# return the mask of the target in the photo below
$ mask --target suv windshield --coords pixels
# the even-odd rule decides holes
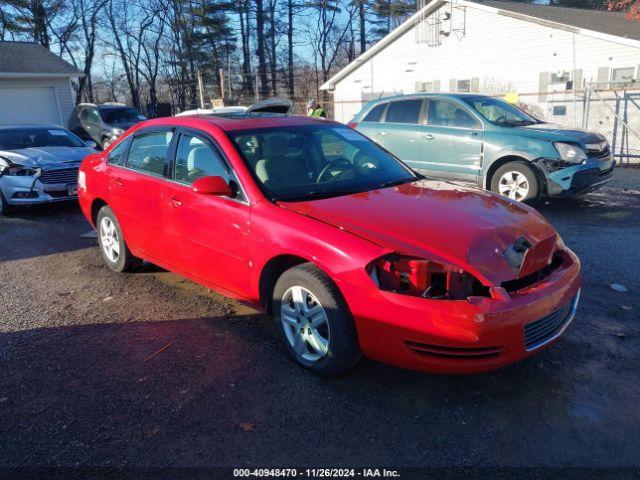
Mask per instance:
[[[113,107],[99,108],[100,115],[103,121],[107,124],[113,124],[129,122],[135,122],[146,119],[136,108],[127,107],[115,108]]]
[[[59,128],[21,128],[17,129],[0,130],[0,150],[16,150],[28,148],[45,147],[85,147],[86,145],[77,137],[70,132]]]
[[[490,97],[472,97],[464,97],[463,100],[483,117],[487,120],[495,124],[503,126],[519,126],[536,124],[541,122],[515,106],[501,99]]]
[[[338,196],[367,191],[413,181],[420,178],[401,162],[359,133],[347,127],[336,125],[306,125],[238,131],[229,133],[260,186],[271,199],[285,201],[299,201]]]

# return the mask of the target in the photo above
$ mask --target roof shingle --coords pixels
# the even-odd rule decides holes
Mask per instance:
[[[510,1],[490,0],[470,0],[475,3],[515,13],[579,28],[636,40],[640,40],[640,22],[628,20],[625,13],[596,10],[530,4]]]
[[[42,75],[46,74],[76,76],[83,75],[77,69],[44,47],[36,43],[24,42],[0,41],[0,74],[31,74]]]

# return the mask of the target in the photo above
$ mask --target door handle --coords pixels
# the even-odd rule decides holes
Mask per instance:
[[[432,134],[428,133],[426,134],[424,134],[423,137],[425,140],[434,140],[435,138]]]
[[[384,136],[388,135],[387,134],[387,132],[385,131],[380,131],[376,133],[379,135]]]
[[[111,185],[116,188],[122,188],[124,187],[124,183],[118,178],[111,178]]]
[[[169,203],[173,206],[177,208],[177,207],[181,207],[183,204],[181,200],[174,196],[169,199]]]

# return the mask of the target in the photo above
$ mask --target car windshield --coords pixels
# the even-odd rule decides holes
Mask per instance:
[[[110,107],[108,108],[99,108],[100,114],[103,121],[108,124],[113,124],[140,121],[146,119],[139,111],[134,108],[128,107],[116,108]]]
[[[413,181],[420,177],[386,151],[356,131],[344,126],[333,125],[308,125],[236,131],[229,133],[264,192],[275,201],[300,201],[338,196],[367,191]]]
[[[79,138],[68,131],[60,128],[24,128],[16,129],[12,128],[4,130],[0,129],[0,150],[16,150],[28,148],[45,147],[84,147],[86,146]]]
[[[473,108],[483,117],[492,123],[504,126],[520,126],[541,123],[536,119],[522,110],[504,100],[492,97],[483,97],[465,97],[464,101]]]

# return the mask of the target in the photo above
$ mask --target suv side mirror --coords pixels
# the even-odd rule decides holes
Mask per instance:
[[[226,181],[221,176],[206,176],[198,179],[192,184],[192,190],[196,193],[205,195],[220,196],[224,196],[233,197],[233,191]]]

